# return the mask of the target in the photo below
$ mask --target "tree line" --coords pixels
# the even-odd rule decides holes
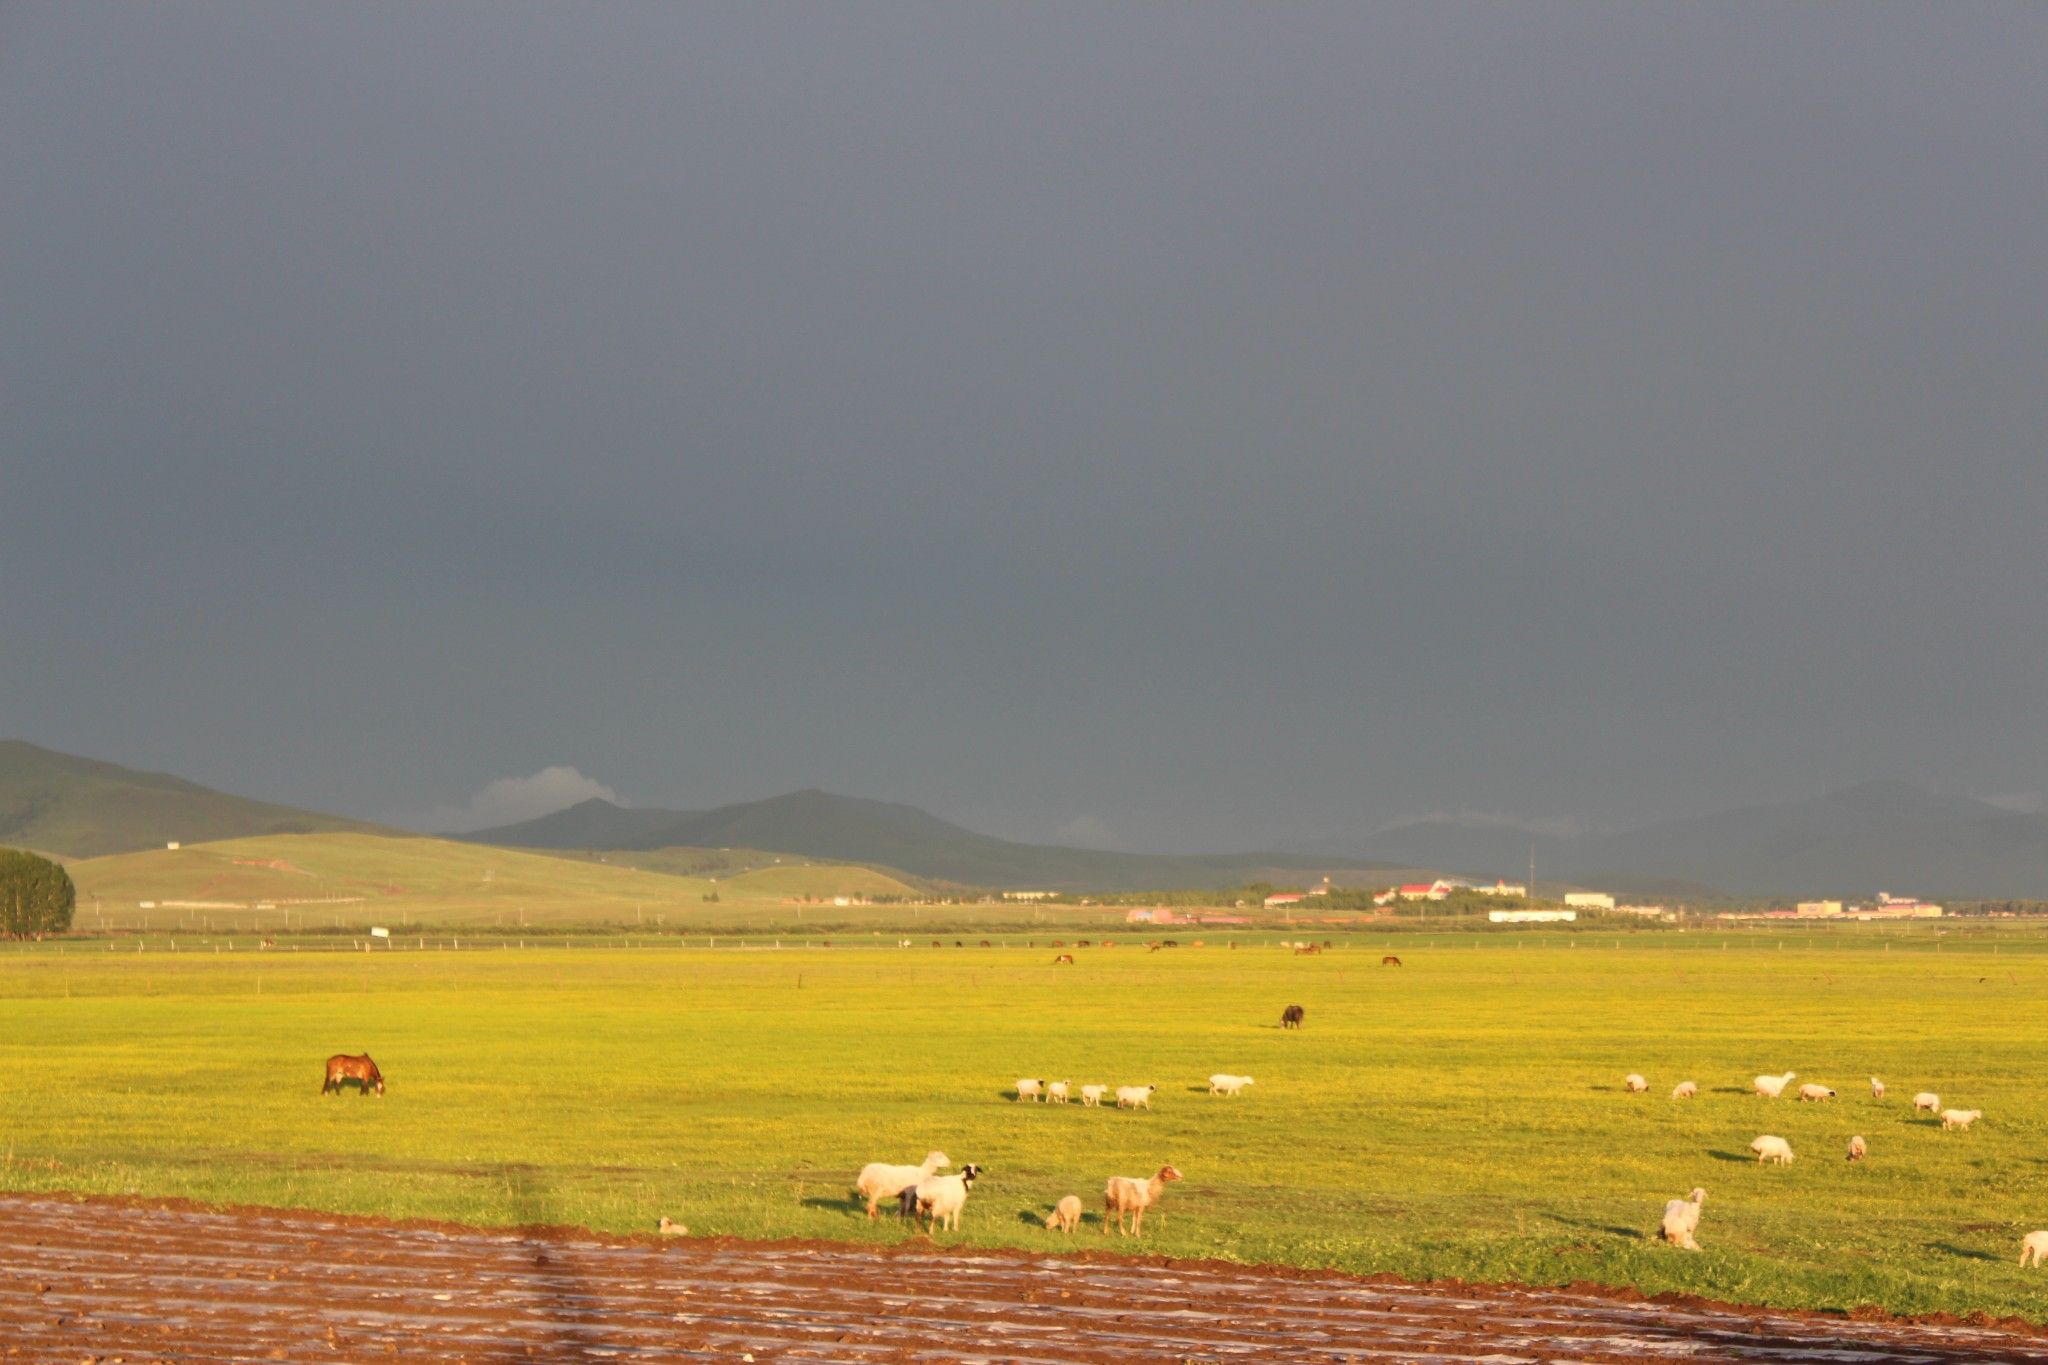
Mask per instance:
[[[75,903],[75,888],[67,872],[57,863],[22,850],[0,848],[0,934],[17,939],[67,931],[71,926]]]

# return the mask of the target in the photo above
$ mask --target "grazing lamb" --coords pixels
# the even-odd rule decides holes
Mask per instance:
[[[871,1163],[863,1167],[856,1181],[856,1197],[867,1200],[867,1217],[876,1218],[879,1201],[897,1197],[902,1190],[912,1187],[938,1170],[951,1165],[950,1159],[942,1151],[931,1151],[921,1166],[904,1166],[881,1163]]]
[[[664,1237],[679,1237],[688,1235],[687,1227],[663,1215],[658,1222],[658,1235]]]
[[[1816,1083],[1807,1083],[1800,1086],[1797,1099],[1804,1102],[1817,1102],[1836,1098],[1836,1091]]]
[[[1043,1083],[1040,1079],[1020,1078],[1015,1083],[1016,1092],[1018,1101],[1034,1100],[1043,1099]]]
[[[1639,1074],[1631,1073],[1624,1078],[1624,1086],[1627,1093],[1646,1093],[1649,1087],[1647,1080]]]
[[[1090,1084],[1081,1086],[1080,1091],[1083,1107],[1098,1107],[1101,1099],[1108,1091],[1108,1086],[1099,1084]]]
[[[1849,1141],[1846,1159],[1851,1162],[1863,1160],[1867,1152],[1867,1145],[1865,1140],[1861,1135],[1853,1136]]]
[[[1669,1200],[1665,1207],[1659,1234],[1662,1240],[1683,1249],[1695,1251],[1700,1250],[1695,1238],[1706,1193],[1703,1188],[1695,1187],[1687,1198]]]
[[[1305,1015],[1305,1010],[1301,1005],[1292,1004],[1284,1008],[1281,1020],[1281,1028],[1286,1029],[1301,1029]]]
[[[2022,1267],[2033,1266],[2038,1268],[2048,1256],[2048,1231],[2034,1231],[2026,1235],[2023,1240],[2020,1261]]]
[[[1172,1165],[1165,1165],[1149,1181],[1125,1177],[1110,1177],[1105,1188],[1105,1213],[1114,1215],[1119,1235],[1142,1235],[1142,1220],[1145,1210],[1161,1198],[1166,1183],[1181,1180],[1182,1176]],[[1126,1215],[1131,1219],[1130,1233],[1125,1233]],[[1109,1220],[1106,1216],[1103,1228],[1105,1235],[1109,1228]]]
[[[1058,1230],[1071,1235],[1077,1226],[1082,1214],[1082,1201],[1078,1196],[1068,1195],[1059,1200],[1053,1210],[1045,1219],[1045,1227],[1049,1230]]]
[[[1696,1097],[1698,1088],[1695,1082],[1688,1080],[1676,1085],[1671,1093],[1671,1098],[1675,1100],[1690,1099]]]
[[[1886,1092],[1884,1084],[1879,1078],[1873,1076],[1869,1078],[1873,1099],[1882,1100]]]
[[[1957,1130],[1968,1130],[1973,1122],[1982,1117],[1982,1110],[1944,1109],[1941,1113],[1941,1126],[1944,1131]]]
[[[1047,1102],[1051,1104],[1067,1104],[1069,1100],[1069,1092],[1070,1082],[1066,1080],[1048,1082],[1046,1089]]]
[[[1757,1155],[1760,1165],[1769,1162],[1788,1166],[1794,1159],[1794,1154],[1789,1144],[1784,1138],[1773,1135],[1763,1135],[1756,1138],[1750,1145],[1749,1150]]]
[[[1215,1095],[1238,1096],[1244,1087],[1254,1083],[1251,1076],[1240,1076],[1223,1073],[1218,1073],[1209,1077],[1209,1094]]]
[[[1117,1108],[1149,1108],[1150,1097],[1158,1088],[1152,1084],[1144,1086],[1118,1086],[1115,1092]]]
[[[1914,1112],[1938,1112],[1941,1107],[1940,1097],[1935,1092],[1919,1092],[1913,1099]]]
[[[1759,1075],[1753,1079],[1754,1095],[1762,1097],[1776,1099],[1795,1077],[1795,1073],[1789,1071],[1781,1076]]]
[[[929,1220],[928,1231],[937,1231],[943,1225],[948,1230],[957,1232],[968,1191],[983,1170],[981,1166],[969,1162],[956,1174],[948,1176],[929,1176],[919,1182],[911,1192],[915,1201],[915,1213]]]

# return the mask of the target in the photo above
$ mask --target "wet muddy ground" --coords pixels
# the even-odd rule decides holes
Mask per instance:
[[[699,1240],[616,1239],[558,1229],[517,1232],[405,1224],[293,1211],[209,1210],[157,1203],[0,1194],[0,1362],[378,1361],[383,1360],[535,1361],[1342,1362],[1766,1361],[1840,1363],[2003,1361],[2048,1363],[2048,1336],[1962,1325],[1884,1324],[1697,1304],[1657,1304],[1593,1292],[1404,1285],[1286,1269],[908,1246],[898,1249]]]

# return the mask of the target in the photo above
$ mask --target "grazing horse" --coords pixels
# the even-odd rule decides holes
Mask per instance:
[[[1053,965],[1074,965],[1075,959],[1072,954],[1066,953],[1060,953],[1053,960]]]
[[[1281,1019],[1281,1028],[1286,1029],[1301,1029],[1305,1013],[1304,1007],[1298,1004],[1291,1004],[1284,1009]]]
[[[347,1082],[353,1080],[359,1085],[359,1094],[366,1095],[373,1091],[381,1096],[385,1089],[385,1083],[380,1070],[367,1054],[353,1056],[338,1053],[328,1059],[321,1093],[340,1092]]]
[[[1388,955],[1383,957],[1381,964],[1384,967],[1400,967],[1403,965],[1401,960],[1398,956],[1392,955]]]

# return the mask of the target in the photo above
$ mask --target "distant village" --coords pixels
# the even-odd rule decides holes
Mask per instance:
[[[1498,880],[1492,883],[1444,877],[1431,881],[1395,885],[1371,897],[1374,907],[1390,907],[1402,903],[1444,902],[1456,896],[1497,898],[1509,904],[1486,912],[1491,923],[1575,923],[1582,912],[1595,912],[1668,922],[1678,920],[1685,907],[1622,902],[1610,893],[1586,890],[1566,891],[1557,902],[1542,906],[1512,905],[1530,900],[1529,885]],[[1792,906],[1714,912],[1711,918],[1724,921],[1840,920],[1857,921],[1929,919],[1944,916],[1943,905],[1883,892],[1867,903],[1833,900],[1799,902]],[[1170,924],[1175,923],[1248,924],[1248,916],[1154,906],[1129,909],[1125,918],[1130,923]],[[1261,905],[1267,911],[1312,913],[1333,889],[1328,880],[1300,891],[1277,891],[1264,897]],[[1235,909],[1250,908],[1240,900]]]

